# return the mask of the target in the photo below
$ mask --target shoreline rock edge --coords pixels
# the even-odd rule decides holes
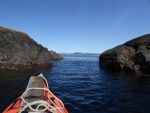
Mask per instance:
[[[51,67],[52,65],[52,61],[51,57],[47,48],[45,48],[41,45],[36,42],[32,39],[26,34],[25,33],[10,29],[2,27],[0,27],[0,69],[5,70],[3,69],[14,70],[20,70],[31,69],[40,68]]]
[[[104,68],[111,70],[115,70],[120,71],[120,70],[129,71],[137,73],[143,72],[142,73],[150,74],[150,34],[146,34],[146,35],[141,36],[126,42],[123,44],[115,47],[104,52],[100,54],[99,59],[99,65]]]

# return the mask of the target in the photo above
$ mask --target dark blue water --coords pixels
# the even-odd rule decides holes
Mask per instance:
[[[55,94],[57,96],[63,101],[66,107],[70,113],[150,113],[150,77],[138,77],[133,74],[125,73],[122,72],[118,73],[112,73],[100,68],[98,62],[98,55],[82,54],[76,54],[66,55],[68,54],[62,56],[66,59],[59,61],[55,61],[52,69],[50,69],[22,72],[0,72],[0,112],[22,93],[25,89],[29,79],[31,75],[36,75],[42,72],[47,79],[49,83],[50,88]]]

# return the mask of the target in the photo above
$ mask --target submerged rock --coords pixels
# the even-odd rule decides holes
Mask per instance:
[[[63,57],[59,54],[57,54],[57,53],[53,51],[49,51],[50,55],[53,61],[54,60],[63,60]]]
[[[113,70],[122,70],[138,72],[143,72],[149,74],[150,74],[150,34],[147,34],[129,41],[123,44],[106,51],[101,54],[99,58],[99,65],[105,68],[107,68]]]
[[[33,68],[46,67],[50,67],[52,64],[52,60],[48,50],[41,45],[36,42],[32,39],[26,34],[22,32],[20,32],[2,27],[0,27],[0,69],[4,69],[19,70],[29,69]]]

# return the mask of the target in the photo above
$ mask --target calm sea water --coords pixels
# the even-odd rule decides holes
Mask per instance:
[[[119,73],[112,73],[100,68],[98,63],[98,59],[99,55],[83,54],[65,54],[62,56],[66,59],[59,61],[54,61],[53,68],[49,69],[32,71],[22,72],[0,72],[0,112],[6,108],[10,103],[23,93],[29,80],[30,76],[36,75],[42,72],[47,79],[49,83],[50,88],[55,94],[57,96],[63,101],[66,107],[70,113],[150,113],[150,77],[138,77],[133,74],[129,74],[121,72]]]

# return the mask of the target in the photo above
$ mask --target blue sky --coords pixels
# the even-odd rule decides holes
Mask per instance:
[[[150,33],[150,0],[0,0],[0,26],[6,27],[27,33],[30,37],[50,50],[53,50],[59,53],[72,53],[76,51],[87,53],[100,53],[106,50],[114,47],[139,36]]]

